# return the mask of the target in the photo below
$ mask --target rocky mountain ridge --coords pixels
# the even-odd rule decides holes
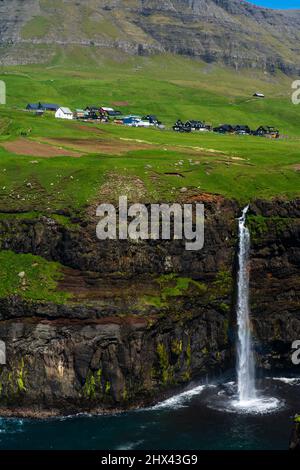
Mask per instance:
[[[105,48],[124,51],[129,54],[143,55],[169,52],[203,60],[209,63],[221,63],[237,68],[257,68],[272,72],[279,69],[288,74],[300,74],[300,10],[277,11],[254,6],[247,2],[238,0],[100,0],[81,0],[76,2],[68,0],[0,0],[0,64],[12,64],[49,61],[61,46]]]

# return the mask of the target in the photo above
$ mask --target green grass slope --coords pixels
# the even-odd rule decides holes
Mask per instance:
[[[6,107],[0,107],[0,211],[32,211],[54,213],[63,212],[70,215],[84,212],[88,206],[100,200],[110,199],[131,189],[136,199],[146,201],[177,200],[184,188],[196,192],[209,192],[232,197],[244,202],[259,197],[270,198],[276,196],[291,198],[299,195],[300,128],[300,107],[291,103],[291,79],[281,74],[272,75],[249,72],[240,73],[173,56],[110,59],[104,56],[96,59],[89,49],[80,56],[78,66],[74,65],[74,50],[59,55],[48,67],[34,66],[0,68],[0,79],[5,80],[8,94]],[[111,105],[120,101],[128,103],[122,109],[125,113],[156,114],[170,127],[176,119],[199,119],[217,125],[222,123],[247,124],[254,128],[262,125],[276,125],[287,138],[277,141],[245,136],[221,136],[214,134],[179,135],[171,131],[123,128],[112,125],[93,125],[59,121],[50,116],[39,118],[22,110],[28,102],[49,101],[74,108],[94,104]],[[71,154],[84,142],[84,155],[79,158],[64,156],[43,159],[41,155],[29,156],[16,155],[13,150],[5,150],[5,144],[22,137],[31,142],[42,142],[46,139],[52,139],[49,145],[58,147]],[[266,93],[266,100],[258,100],[251,97],[256,90]],[[134,191],[138,182],[139,191]]]

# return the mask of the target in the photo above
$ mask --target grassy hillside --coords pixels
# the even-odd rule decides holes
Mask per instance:
[[[0,109],[0,211],[31,211],[72,214],[85,211],[87,206],[100,200],[114,199],[120,194],[129,193],[132,199],[151,201],[178,199],[186,187],[191,192],[208,192],[226,195],[244,202],[257,197],[269,198],[274,196],[293,197],[299,193],[300,125],[300,107],[291,104],[291,79],[279,74],[239,73],[172,56],[124,59],[115,62],[103,57],[101,63],[96,66],[89,59],[90,50],[77,66],[68,67],[71,56],[58,57],[50,67],[29,66],[0,69],[0,79],[5,80],[8,93],[7,106]],[[246,136],[221,136],[214,134],[179,135],[171,131],[121,128],[114,125],[100,125],[58,121],[51,116],[37,117],[22,110],[28,102],[47,101],[76,108],[92,104],[112,105],[116,102],[127,102],[122,111],[142,114],[155,113],[170,127],[176,119],[200,119],[215,125],[227,122],[234,124],[248,124],[254,128],[262,124],[277,126],[287,138],[278,141]],[[265,101],[252,98],[254,91],[263,91],[266,95]]]
[[[80,61],[78,69],[74,68],[76,49],[64,56],[58,55],[53,63],[46,67],[32,66],[0,68],[0,78],[7,83],[8,105],[23,108],[28,102],[41,100],[54,102],[75,108],[98,103],[109,105],[116,101],[127,101],[129,106],[123,108],[125,112],[144,113],[151,112],[159,114],[164,121],[171,125],[179,116],[184,119],[199,118],[217,124],[229,121],[235,123],[247,122],[254,127],[263,123],[281,127],[283,132],[298,135],[300,131],[300,116],[299,109],[291,103],[291,89],[292,79],[282,74],[273,75],[256,72],[235,72],[227,69],[173,56],[160,56],[145,58],[118,58],[113,61],[102,57],[100,64],[95,62],[90,49],[86,49],[84,55],[81,49],[76,50],[82,54],[76,59]],[[252,99],[254,91],[263,91],[266,95],[266,100]]]

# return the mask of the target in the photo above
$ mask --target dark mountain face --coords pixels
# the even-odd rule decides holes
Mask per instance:
[[[37,62],[48,60],[52,49],[61,45],[92,46],[123,50],[128,53],[144,55],[154,53],[172,52],[201,59],[207,62],[219,62],[238,68],[257,68],[272,71],[278,68],[287,73],[300,73],[300,10],[278,11],[256,7],[247,2],[236,0],[76,0],[0,0],[0,62],[5,63]],[[43,45],[47,50],[47,54],[43,54]]]

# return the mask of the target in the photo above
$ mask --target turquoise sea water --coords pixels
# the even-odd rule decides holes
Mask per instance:
[[[279,377],[262,379],[258,386],[264,396],[277,398],[277,408],[264,413],[263,409],[253,414],[248,410],[236,411],[231,405],[235,391],[235,384],[229,381],[224,384],[196,385],[191,389],[151,408],[109,416],[80,416],[46,420],[8,419],[0,418],[0,449],[63,449],[70,450],[77,449],[100,450],[104,449],[113,450],[190,450],[233,449],[287,449],[291,432],[292,416],[300,410],[300,379],[287,379]]]

